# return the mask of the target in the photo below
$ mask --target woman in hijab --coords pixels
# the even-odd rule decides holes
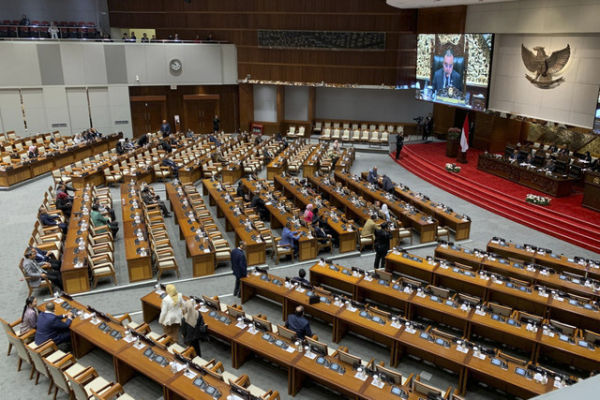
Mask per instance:
[[[182,295],[178,293],[174,285],[168,284],[166,287],[167,296],[162,299],[161,308],[161,312],[159,318],[159,322],[163,327],[165,335],[166,334],[176,341],[179,341],[179,331],[183,315],[182,311],[183,307],[183,300]]]
[[[181,330],[183,341],[186,346],[193,346],[197,356],[201,356],[200,339],[204,338],[206,331],[206,325],[204,324],[203,317],[195,307],[195,304],[193,300],[184,301],[183,310],[183,317]]]
[[[313,219],[313,206],[312,204],[308,204],[304,213],[303,218],[304,219],[306,223],[311,224]]]

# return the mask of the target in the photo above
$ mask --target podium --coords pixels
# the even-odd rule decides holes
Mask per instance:
[[[600,173],[596,172],[586,172],[584,179],[584,194],[582,204],[582,206],[598,211],[600,211]]]

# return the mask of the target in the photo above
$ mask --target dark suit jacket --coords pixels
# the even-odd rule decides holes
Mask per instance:
[[[444,88],[444,72],[442,67],[434,73],[434,77],[432,83],[433,89],[437,91]],[[462,78],[460,74],[453,69],[451,76],[451,80],[452,86],[462,91],[463,87]]]
[[[39,345],[50,339],[54,340],[58,344],[65,340],[60,340],[65,337],[65,334],[69,335],[69,327],[72,321],[68,318],[64,323],[60,317],[54,314],[46,312],[41,312],[38,316],[35,338],[35,343]]]
[[[247,262],[246,257],[243,251],[236,247],[231,253],[231,258],[232,268],[234,276],[239,279],[243,277],[247,276]]]
[[[285,327],[295,332],[299,339],[304,339],[305,336],[312,336],[312,332],[308,321],[305,317],[301,316],[297,316],[296,314],[290,314],[285,324]]]

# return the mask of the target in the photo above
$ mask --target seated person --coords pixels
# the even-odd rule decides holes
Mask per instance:
[[[179,168],[175,162],[169,158],[165,157],[162,161],[161,164],[164,166],[168,166],[171,170],[175,178],[178,178],[178,172]]]
[[[382,180],[381,185],[383,189],[384,190],[389,193],[393,193],[394,191],[394,185],[392,181],[388,176],[384,174]]]
[[[291,279],[294,281],[308,285],[312,285],[311,284],[306,278],[306,272],[305,270],[301,268],[298,272],[298,276]]]
[[[45,211],[40,211],[39,219],[42,225],[47,227],[52,226],[58,226],[64,234],[65,233],[66,233],[67,228],[67,224],[60,221],[60,217],[57,215],[51,215],[49,214]]]
[[[312,336],[312,332],[308,320],[304,316],[304,308],[301,306],[297,306],[294,313],[289,315],[287,320],[285,324],[285,327],[295,332],[298,338],[303,340],[307,336]]]
[[[301,237],[301,233],[297,231],[291,231],[292,225],[289,221],[283,229],[281,237],[279,244],[281,246],[293,247],[294,251],[294,255],[297,256],[299,247],[298,243],[298,239]]]
[[[116,221],[115,213],[113,209],[103,204],[98,200],[100,199],[95,199],[93,205],[97,206],[99,211],[104,215],[109,215],[112,221]]]
[[[54,270],[60,270],[61,265],[59,260],[57,260],[54,254],[49,252],[45,250],[34,247],[28,247],[28,250],[33,251],[35,255],[34,260],[39,263],[49,263]]]
[[[218,146],[217,147],[221,145],[221,143],[215,135],[216,134],[216,130],[214,133],[209,134],[209,141],[216,144],[214,145]]]
[[[29,296],[26,300],[21,319],[22,321],[20,330],[19,334],[22,335],[32,330],[37,328],[38,311],[37,306],[37,300],[35,296]]]
[[[71,337],[69,328],[74,317],[72,313],[70,312],[65,315],[55,315],[55,305],[53,301],[46,303],[45,311],[38,315],[37,326],[35,336],[35,343],[39,345],[49,340],[53,340],[55,344],[59,345],[65,343],[70,343],[70,339]],[[67,318],[66,322],[61,321],[65,318]]]
[[[39,156],[39,152],[38,148],[34,145],[32,144],[28,149],[28,157],[31,159],[36,158]]]
[[[150,186],[145,186],[142,190],[141,195],[142,199],[146,205],[150,205],[157,204],[160,208],[164,217],[170,217],[171,215],[168,210],[166,206],[159,196],[154,193],[151,190]]]
[[[36,256],[35,251],[27,250],[23,262],[23,269],[27,277],[30,278],[29,283],[31,287],[35,288],[40,286],[42,277],[50,280],[52,284],[62,289],[62,281],[59,269],[61,264],[58,265],[58,269],[52,268],[45,270],[44,267],[52,267],[51,263],[40,263],[35,260]]]
[[[58,186],[55,204],[57,209],[61,210],[65,216],[65,217],[69,218],[71,214],[73,198],[67,194],[66,189],[66,185],[62,184]]]
[[[377,167],[374,166],[371,170],[368,171],[368,175],[367,179],[370,183],[374,184],[376,183],[378,178],[377,171]]]
[[[91,217],[92,225],[95,227],[108,226],[110,229],[114,238],[119,230],[117,222],[110,219],[106,217],[100,212],[97,204],[92,205]],[[98,231],[98,233],[102,233],[106,231],[103,229]]]
[[[365,223],[361,231],[361,236],[366,236],[373,235],[377,225],[374,220],[378,219],[376,215],[371,215],[367,221]]]

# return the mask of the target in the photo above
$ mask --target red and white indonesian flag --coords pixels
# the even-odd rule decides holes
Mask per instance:
[[[469,135],[469,128],[468,113],[465,119],[462,130],[460,141],[461,150],[462,152],[466,152],[467,151],[469,147],[468,143]]]

